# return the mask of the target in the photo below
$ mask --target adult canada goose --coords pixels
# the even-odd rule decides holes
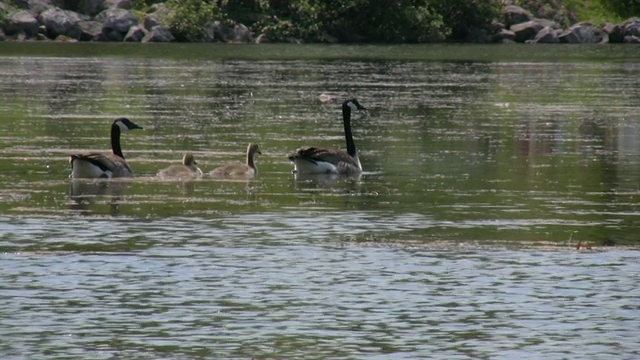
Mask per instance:
[[[183,157],[182,164],[178,165],[173,165],[157,173],[157,176],[164,178],[170,178],[191,179],[201,177],[203,173],[200,168],[198,168],[193,154],[189,152],[186,152]]]
[[[251,143],[247,146],[246,157],[246,164],[228,164],[212,170],[210,174],[214,177],[221,178],[233,177],[238,178],[254,178],[258,171],[255,165],[255,156],[258,154],[262,154],[258,144]]]
[[[355,98],[346,100],[342,105],[343,119],[347,150],[317,147],[302,147],[288,157],[294,164],[294,172],[300,174],[358,174],[362,172],[362,167],[359,159],[357,153],[351,130],[351,111],[366,110]]]
[[[120,143],[120,136],[122,132],[135,129],[142,129],[142,127],[125,118],[118,118],[113,123],[111,127],[111,139],[112,153],[89,153],[75,154],[71,155],[70,160],[72,171],[70,175],[71,178],[104,178],[108,179],[118,177],[132,177],[132,171],[124,158]]]

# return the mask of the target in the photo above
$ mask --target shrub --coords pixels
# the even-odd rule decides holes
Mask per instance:
[[[215,0],[167,0],[166,4],[170,11],[166,20],[173,34],[178,41],[184,41],[197,42],[203,40],[203,30],[206,24],[222,17],[220,8]]]

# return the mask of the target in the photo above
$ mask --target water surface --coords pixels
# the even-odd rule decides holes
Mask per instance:
[[[221,46],[198,44],[143,47],[107,44],[0,44],[0,245],[1,252],[0,354],[17,358],[467,358],[638,358],[638,267],[636,257],[640,168],[638,132],[640,56],[629,47],[361,46]],[[365,172],[358,178],[295,178],[286,155],[302,145],[344,146],[339,103],[354,96],[370,110],[354,114],[354,133]],[[123,150],[137,177],[113,182],[70,181],[68,154],[84,150],[108,150],[109,123],[125,115],[146,129],[123,135]],[[252,181],[221,181],[207,177],[192,182],[162,181],[154,177],[158,170],[179,161],[185,151],[193,152],[205,173],[223,163],[243,161],[247,142],[260,142],[263,154],[257,160],[259,175]],[[592,250],[576,251],[579,240]]]

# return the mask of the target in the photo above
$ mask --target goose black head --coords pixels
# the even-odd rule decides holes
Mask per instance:
[[[143,129],[142,127],[134,123],[127,118],[122,117],[115,120],[114,123],[120,130],[121,131],[125,131],[137,129]]]
[[[343,110],[352,111],[362,110],[366,110],[366,108],[359,103],[356,98],[354,98],[346,100],[343,104]]]

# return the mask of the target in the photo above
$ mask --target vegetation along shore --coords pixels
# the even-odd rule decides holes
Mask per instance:
[[[402,0],[394,1],[372,0],[294,0],[290,1],[256,0],[0,0],[0,41],[47,40],[64,41],[194,42],[256,43],[271,42],[310,43],[427,43],[440,42],[505,43],[640,43],[640,0],[486,0],[464,1],[436,0]]]

